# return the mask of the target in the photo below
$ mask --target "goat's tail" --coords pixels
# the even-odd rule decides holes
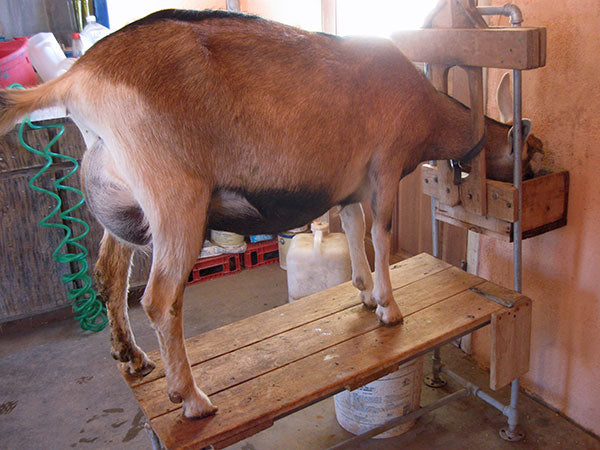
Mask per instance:
[[[38,86],[24,90],[18,89],[14,89],[0,90],[0,136],[4,135],[10,131],[15,125],[20,120],[30,113],[36,110],[64,104],[70,85],[68,73],[53,80]]]

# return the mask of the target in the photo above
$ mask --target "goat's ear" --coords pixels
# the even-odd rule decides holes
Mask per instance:
[[[522,142],[524,146],[526,143],[532,128],[532,121],[524,117],[521,122],[522,124]],[[513,134],[514,126],[511,126],[509,131],[508,136],[509,145],[511,149],[511,154],[513,150]]]
[[[506,72],[503,76],[499,85],[497,89],[497,101],[500,114],[500,118],[502,123],[508,123],[513,121],[513,99],[511,91],[511,85],[510,72]]]
[[[531,132],[532,126],[532,122],[530,119],[524,118],[522,120],[522,128],[523,142],[526,142]]]

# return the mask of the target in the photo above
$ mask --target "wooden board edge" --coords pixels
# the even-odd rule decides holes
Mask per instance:
[[[252,436],[269,428],[274,424],[274,420],[266,420],[266,421],[254,426],[248,428],[244,430],[240,433],[230,437],[222,441],[217,442],[211,445],[213,450],[219,450],[232,445],[242,440]]]
[[[543,67],[546,63],[546,29],[542,27],[490,27],[485,29],[463,28],[435,28],[399,31],[393,33],[390,38],[409,59],[418,62],[424,62],[454,66],[459,65],[477,67],[491,67],[505,69],[529,70]],[[444,46],[445,51],[440,51],[430,43],[437,41],[441,43],[453,42],[455,44],[449,53]],[[479,46],[475,52],[472,47],[463,48],[464,43],[478,38],[478,34],[486,37],[478,40]],[[497,42],[504,40],[506,51],[498,53]]]
[[[492,314],[491,323],[490,381],[490,389],[498,390],[529,371],[531,334],[532,308],[532,301],[524,296],[515,303],[513,308],[500,310]]]

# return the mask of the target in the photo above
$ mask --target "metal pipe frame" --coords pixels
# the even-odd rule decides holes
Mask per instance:
[[[162,444],[159,437],[155,432],[148,421],[147,420],[144,424],[144,429],[148,435],[150,439],[152,447],[153,450],[162,450]]]
[[[522,14],[518,6],[509,3],[502,6],[477,6],[477,11],[482,15],[500,15],[509,17],[509,20],[512,26],[519,26],[523,21]]]
[[[513,70],[513,151],[514,161],[513,184],[517,191],[517,220],[513,225],[513,291],[522,292],[522,162],[521,157],[523,140],[522,131],[522,78],[521,70]],[[434,350],[432,361],[432,376],[426,380],[426,384],[432,383],[432,387],[436,385],[436,379],[446,384],[439,375],[444,371],[455,379],[461,378],[463,387],[467,383],[474,388],[475,395],[503,412],[508,417],[508,428],[500,429],[500,436],[504,439],[510,441],[518,441],[524,437],[523,433],[517,431],[518,421],[518,413],[519,377],[511,382],[511,396],[510,405],[504,405],[488,395],[479,388],[454,374],[450,375],[449,370],[442,367],[439,347]],[[510,24],[514,27],[520,27],[523,21],[523,15],[518,6],[509,3],[502,6],[477,6],[478,12],[483,15],[500,15],[509,17]],[[433,257],[439,257],[439,235],[438,222],[435,217],[435,199],[431,197]],[[426,76],[428,74],[428,63],[425,67]]]
[[[468,389],[464,388],[433,402],[410,413],[391,420],[380,426],[374,428],[366,432],[349,439],[329,448],[328,450],[336,450],[356,448],[356,445],[361,442],[378,435],[397,426],[417,419],[422,416],[455,400],[467,397],[469,393]]]

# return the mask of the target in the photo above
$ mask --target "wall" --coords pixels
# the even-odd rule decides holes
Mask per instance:
[[[310,31],[321,31],[321,0],[279,0],[275,1],[271,0],[240,0],[240,6],[243,11],[263,17],[267,19],[306,29]]]
[[[74,28],[74,24],[71,19],[67,5],[67,0],[0,0],[0,34],[7,39],[18,36],[29,36],[41,32],[53,31],[58,41],[66,45],[70,45],[71,39],[71,34]]]
[[[125,1],[121,0],[107,0],[107,6],[109,14],[111,29],[116,30],[133,21],[143,17],[155,11],[169,8],[188,9],[226,9],[226,0],[129,0]]]
[[[596,0],[557,2],[549,0],[518,0],[525,19],[524,26],[543,26],[547,28],[547,67],[523,73],[524,116],[533,119],[533,132],[543,140],[546,153],[546,166],[554,170],[566,168],[570,173],[568,226],[523,242],[523,292],[533,299],[533,322],[530,371],[521,379],[524,388],[595,434],[600,434],[600,266],[600,189],[598,183],[600,160],[600,88],[598,69],[600,62],[600,41],[597,36],[600,28],[600,11]],[[479,275],[508,287],[512,287],[512,247],[491,239],[481,237]],[[488,337],[480,332],[474,337],[474,354],[483,364],[487,364]],[[495,91],[501,72],[489,70],[489,95]],[[490,102],[489,114],[498,118],[496,107]],[[502,5],[505,0],[493,0],[493,4]]]

